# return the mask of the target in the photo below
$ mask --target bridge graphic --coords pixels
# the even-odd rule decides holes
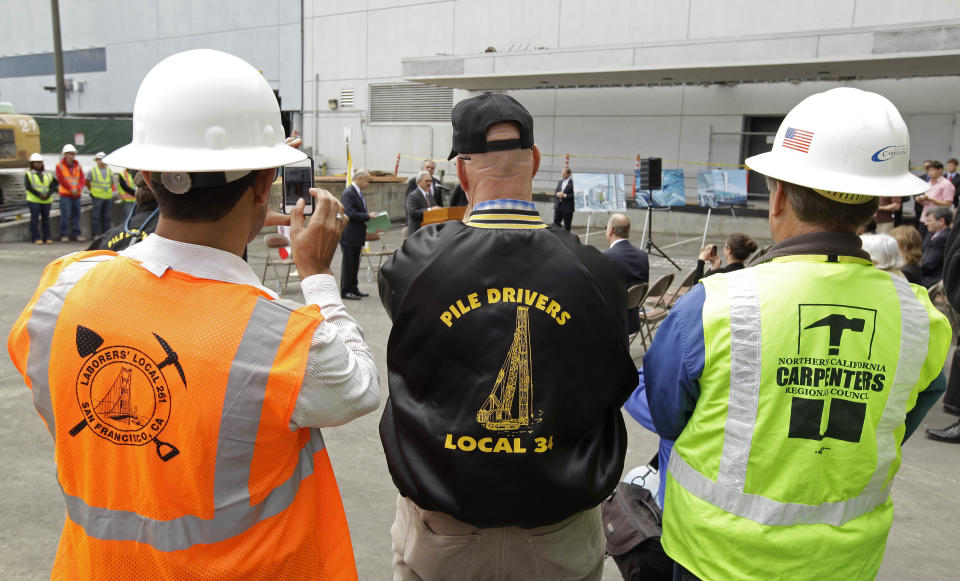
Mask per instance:
[[[94,406],[95,413],[101,417],[110,419],[116,422],[143,427],[146,423],[146,419],[140,416],[136,405],[132,404],[131,397],[132,375],[133,368],[122,365],[120,370],[109,390]]]

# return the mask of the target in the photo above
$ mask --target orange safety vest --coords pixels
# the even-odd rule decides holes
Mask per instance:
[[[79,162],[74,162],[72,169],[63,159],[58,163],[59,169],[58,175],[59,183],[59,196],[79,198],[80,196],[81,181],[83,178],[83,173]]]
[[[275,300],[254,287],[200,279],[170,269],[158,277],[132,259],[107,251],[72,254],[47,265],[36,293],[11,330],[7,350],[32,391],[35,405],[54,439],[58,481],[66,499],[67,515],[51,576],[58,579],[357,579],[357,574],[343,506],[320,429],[291,429],[290,421],[306,368],[311,337],[323,318],[318,307]],[[125,288],[123,300],[116,300],[115,288]]]

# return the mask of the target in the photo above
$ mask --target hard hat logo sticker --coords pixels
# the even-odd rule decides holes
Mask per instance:
[[[871,160],[878,163],[891,160],[899,156],[907,154],[907,147],[904,145],[892,145],[882,148],[873,154]]]
[[[88,426],[95,435],[116,445],[129,446],[143,446],[151,442],[155,444],[158,457],[165,462],[180,454],[177,447],[158,438],[170,419],[171,405],[171,392],[163,371],[164,367],[174,364],[186,388],[185,377],[177,355],[160,336],[153,334],[168,357],[158,364],[149,354],[137,348],[119,345],[103,346],[103,339],[93,331],[78,325],[76,337],[77,351],[83,359],[76,381],[77,402],[84,419],[70,430],[70,435],[76,437]]]

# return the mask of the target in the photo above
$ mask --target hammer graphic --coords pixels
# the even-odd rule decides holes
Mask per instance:
[[[856,332],[863,332],[866,320],[857,318],[852,319],[840,314],[831,314],[805,327],[807,329],[828,326],[830,329],[829,346],[829,355],[838,355],[840,342],[844,331],[849,330]]]

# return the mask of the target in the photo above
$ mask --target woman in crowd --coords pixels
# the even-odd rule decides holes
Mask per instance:
[[[709,244],[702,249],[697,262],[695,280],[698,281],[705,276],[709,276],[716,273],[735,271],[744,268],[743,262],[757,249],[757,245],[747,234],[738,232],[730,235],[726,241],[723,252],[727,267],[720,267],[721,260],[716,250],[716,245]],[[711,265],[710,271],[704,275],[705,264],[709,261]]]
[[[872,261],[877,268],[903,277],[904,275],[899,268],[902,262],[899,247],[897,241],[892,236],[885,234],[866,234],[861,236],[862,244],[863,249],[870,255]]]
[[[903,225],[893,229],[890,234],[897,242],[902,262],[900,269],[904,276],[910,283],[917,284],[921,284],[922,273],[920,264],[922,257],[922,240],[919,233],[913,226]]]

